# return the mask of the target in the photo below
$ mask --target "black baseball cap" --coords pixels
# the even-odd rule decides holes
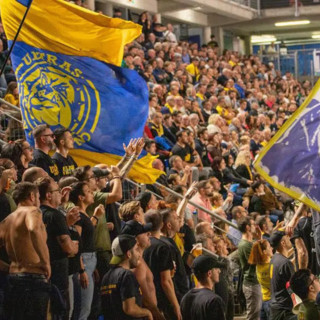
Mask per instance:
[[[277,248],[283,237],[284,236],[287,234],[283,231],[275,230],[277,231],[272,232],[269,239],[270,245],[275,249]]]
[[[116,265],[122,262],[127,251],[128,251],[133,248],[136,243],[136,240],[134,236],[126,234],[121,234],[113,240],[112,245],[111,251],[113,256],[110,262],[110,264]]]
[[[99,178],[108,176],[110,173],[110,171],[106,169],[102,169],[97,167],[92,167],[92,170],[96,178]]]
[[[224,268],[225,266],[226,265],[220,262],[216,259],[211,256],[205,255],[201,255],[197,257],[196,257],[192,265],[193,272],[196,274],[201,274],[205,273],[214,268]]]
[[[123,227],[122,226],[121,234],[126,234],[134,236],[148,232],[150,232],[152,229],[152,223],[148,223],[144,224],[144,225],[135,220],[129,220],[131,221],[127,221]]]

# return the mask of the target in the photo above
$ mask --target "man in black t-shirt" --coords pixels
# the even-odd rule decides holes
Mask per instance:
[[[270,264],[271,290],[270,315],[272,320],[295,320],[298,318],[292,312],[293,304],[290,296],[286,288],[287,283],[294,273],[294,267],[291,261],[287,258],[290,254],[292,247],[289,236],[282,231],[274,231],[270,237],[270,245],[277,251],[272,258]]]
[[[219,282],[220,269],[223,265],[211,256],[205,256],[203,255],[195,258],[192,267],[194,274],[198,281],[196,288],[190,290],[183,298],[181,302],[181,311],[183,320],[223,320],[225,319],[224,308],[224,304],[221,298],[213,292],[214,284]]]
[[[58,168],[60,177],[68,176],[72,175],[75,168],[77,168],[77,165],[73,158],[68,154],[70,150],[74,148],[74,140],[71,133],[69,129],[59,128],[54,131],[54,142],[57,148],[57,149],[52,158],[54,162]]]
[[[112,244],[112,252],[113,256],[110,262],[113,266],[102,279],[101,290],[102,310],[105,320],[118,320],[145,319],[152,320],[152,315],[150,311],[142,307],[142,298],[139,285],[133,273],[130,269],[137,267],[140,257],[140,253],[134,236],[125,234],[123,234],[115,238]]]
[[[161,230],[163,235],[167,236],[161,236],[160,239],[167,243],[170,249],[175,266],[175,273],[173,279],[174,281],[175,291],[178,301],[180,302],[182,298],[188,291],[187,275],[180,251],[175,242],[173,238],[180,229],[180,221],[176,211],[169,209],[165,209],[160,212],[163,219],[163,226]]]
[[[35,149],[33,155],[33,159],[30,163],[31,166],[35,166],[40,167],[48,173],[50,177],[51,177],[56,181],[58,181],[60,177],[58,168],[49,155],[49,153],[52,149],[54,144],[53,140],[54,136],[52,131],[48,125],[44,124],[43,125],[39,125],[33,129],[33,135],[35,142]]]
[[[143,256],[144,259],[153,274],[156,291],[158,307],[164,314],[166,319],[181,319],[180,307],[176,295],[174,285],[172,278],[174,270],[173,258],[169,247],[166,242],[160,239],[160,232],[163,222],[160,212],[156,210],[149,210],[145,215],[145,223],[152,223],[153,227],[150,238],[151,246],[145,249]]]
[[[191,148],[188,143],[188,135],[186,131],[185,131],[180,130],[176,135],[177,139],[177,142],[171,150],[173,155],[177,155],[180,156],[184,163],[184,165],[197,166],[199,163],[199,158],[194,157],[197,155],[196,151]]]
[[[75,255],[78,251],[78,243],[71,240],[65,216],[57,209],[61,202],[61,195],[59,186],[51,177],[37,179],[36,184],[39,188],[40,200],[41,206],[40,206],[43,216],[43,221],[46,227],[48,237],[47,239],[47,243],[50,255],[50,261],[52,273],[51,278],[51,283],[57,286],[66,302],[69,300],[68,291],[68,256]],[[51,312],[53,316],[65,316],[68,314],[68,310],[62,312],[58,308],[57,310],[54,304],[51,304]]]

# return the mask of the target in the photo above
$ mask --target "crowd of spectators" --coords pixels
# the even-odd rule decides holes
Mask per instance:
[[[69,129],[59,128],[54,131],[47,125],[40,125],[33,129],[34,148],[24,139],[15,139],[10,121],[4,113],[1,122],[5,143],[2,147],[0,161],[0,319],[59,319],[181,319],[233,319],[236,314],[246,313],[246,319],[319,319],[319,240],[316,236],[320,219],[318,213],[278,192],[256,174],[252,165],[254,158],[306,98],[311,88],[309,81],[299,82],[288,72],[283,76],[271,64],[263,64],[257,56],[245,56],[220,48],[214,38],[205,46],[178,40],[171,25],[163,26],[144,12],[138,22],[144,27],[141,36],[125,48],[122,67],[136,70],[145,80],[149,89],[149,114],[143,138],[132,140],[124,149],[124,156],[116,166],[99,165],[78,167],[69,153],[75,145]],[[163,171],[156,184],[145,185],[146,191],[134,189],[125,179],[143,149],[156,157],[152,167]],[[7,76],[2,78],[1,86],[7,88],[6,101],[19,107],[17,85],[13,80],[9,60]],[[1,111],[5,112],[8,107],[2,104]]]

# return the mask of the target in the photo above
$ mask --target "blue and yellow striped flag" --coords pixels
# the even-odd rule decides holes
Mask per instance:
[[[1,0],[1,17],[8,40],[12,43],[27,6],[31,6],[13,50],[11,57],[18,83],[22,116],[27,138],[31,139],[31,131],[37,124],[48,123],[53,129],[62,126],[70,129],[75,139],[76,149],[70,152],[79,165],[89,164],[94,165],[98,163],[116,164],[124,153],[122,145],[131,139],[141,137],[148,113],[148,89],[145,82],[136,71],[121,68],[124,46],[139,36],[141,32],[141,26],[121,19],[114,19],[88,10],[62,0],[33,0],[30,4],[30,0]],[[129,176],[139,182],[148,183],[154,182],[161,172],[151,168],[153,157],[144,155],[134,164]]]

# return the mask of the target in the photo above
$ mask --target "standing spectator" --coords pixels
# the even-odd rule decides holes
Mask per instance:
[[[175,287],[175,291],[178,301],[180,302],[183,296],[187,293],[188,289],[186,270],[185,269],[181,254],[177,245],[174,240],[175,236],[179,232],[180,228],[180,223],[179,218],[175,210],[169,208],[160,211],[163,221],[163,226],[161,230],[162,235],[160,239],[167,243],[168,247],[170,248],[175,267],[175,273],[173,279]]]
[[[232,218],[231,222],[236,225],[238,225],[240,220],[244,218],[248,215],[248,212],[241,206],[237,206],[232,208]],[[228,237],[235,246],[238,246],[240,241],[241,241],[242,235],[242,234],[239,229],[237,229],[232,226],[229,227]]]
[[[220,268],[224,266],[213,258],[213,257],[202,255],[195,259],[192,266],[194,274],[198,281],[196,288],[190,290],[182,299],[181,306],[182,316],[184,320],[192,320],[196,319],[199,320],[225,319],[224,308],[224,304],[221,298],[213,292],[214,286],[219,280]]]
[[[97,206],[91,218],[86,211],[89,205],[91,205],[94,201],[93,191],[90,188],[89,184],[82,182],[77,182],[72,185],[72,189],[70,192],[70,201],[80,208],[80,219],[76,224],[76,228],[81,238],[82,247],[81,250],[81,268],[79,272],[80,273],[81,293],[81,308],[79,320],[86,320],[90,314],[92,301],[94,290],[94,274],[97,262],[96,252],[94,242],[94,234],[95,228],[98,224],[100,219],[105,213],[104,206],[102,205]]]
[[[136,213],[132,217],[133,219],[126,222],[124,226],[121,231],[121,234],[128,234],[136,237],[137,245],[141,255],[137,267],[133,271],[134,274],[140,286],[141,290],[142,298],[142,302],[145,307],[150,310],[152,314],[155,319],[164,319],[157,307],[157,301],[155,287],[153,281],[153,276],[151,271],[146,263],[143,258],[143,254],[144,250],[150,246],[150,232],[153,227],[151,223],[143,225],[139,221],[138,223],[139,217]],[[140,206],[140,208],[143,216],[143,212]],[[130,219],[128,215],[127,218]]]
[[[152,223],[153,227],[150,238],[151,242],[151,246],[144,251],[143,257],[153,274],[157,297],[158,307],[160,311],[162,311],[166,319],[175,319],[182,320],[181,316],[180,307],[176,296],[172,277],[174,270],[174,266],[171,252],[167,244],[160,239],[160,230],[163,224],[163,220],[159,211],[155,210],[149,210],[145,215],[145,219],[146,223]]]
[[[174,35],[174,30],[172,24],[168,23],[170,24],[167,24],[167,30],[165,33],[164,31],[164,35],[167,41],[170,41],[168,42],[172,43],[176,44],[177,42],[177,38],[175,34]]]
[[[56,151],[52,157],[53,161],[54,161],[58,168],[60,177],[68,176],[72,175],[75,168],[77,168],[77,164],[69,154],[69,152],[74,146],[74,140],[71,133],[69,129],[59,128],[54,131],[54,142],[57,148]]]
[[[261,286],[262,298],[263,299],[262,306],[260,314],[260,320],[270,320],[270,307],[271,293],[270,288],[271,284],[270,275],[270,261],[273,255],[272,248],[268,240],[264,239],[258,241],[254,243],[249,258],[248,262],[252,265],[256,265],[257,278]]]
[[[271,234],[270,241],[271,246],[277,251],[272,258],[270,266],[271,288],[271,296],[270,311],[271,319],[284,320],[295,320],[298,318],[292,312],[293,305],[292,300],[286,288],[287,283],[294,274],[294,267],[291,261],[287,257],[289,258],[292,247],[289,236],[283,231],[275,231]]]
[[[59,181],[59,171],[57,166],[54,162],[49,155],[49,152],[53,149],[54,141],[54,135],[49,125],[43,124],[44,125],[39,125],[33,129],[33,135],[35,142],[35,148],[33,156],[33,160],[29,163],[33,166],[37,166],[40,167],[47,172],[49,176],[53,178],[55,181]]]
[[[51,303],[51,313],[54,319],[59,319],[60,316],[64,319],[68,319],[69,311],[68,305],[69,301],[68,282],[68,255],[75,255],[78,251],[78,243],[71,240],[65,216],[57,209],[61,203],[61,195],[59,185],[51,178],[48,177],[39,179],[36,183],[39,189],[41,206],[40,206],[43,216],[43,220],[46,226],[48,236],[47,243],[50,255],[50,261],[52,273],[51,278],[51,283],[59,289],[67,306],[67,310],[59,310],[59,307],[53,303]]]
[[[320,318],[320,313],[318,305],[315,303],[317,296],[320,291],[320,286],[319,279],[316,275],[312,274],[309,269],[301,269],[294,273],[290,280],[290,286],[293,292],[301,298],[303,302],[299,305],[298,312],[298,319],[311,320],[315,320]]]
[[[261,288],[259,283],[257,279],[256,270],[256,266],[248,264],[248,259],[250,255],[253,243],[253,235],[256,231],[256,227],[255,223],[253,219],[249,217],[245,217],[240,220],[238,225],[239,229],[242,234],[242,238],[238,246],[238,250],[239,258],[243,274],[243,291],[246,299],[247,313],[247,319],[252,320],[258,320],[260,317],[260,312],[262,304],[262,299]]]
[[[129,269],[137,268],[140,258],[140,253],[134,236],[125,234],[123,234],[115,238],[112,244],[112,252],[113,256],[111,262],[110,262],[113,266],[104,277],[102,281],[101,291],[102,299],[102,309],[105,320],[122,319],[141,319],[146,318],[149,320],[153,320],[151,312],[147,309],[142,307],[142,298],[139,285],[132,271]]]
[[[11,262],[10,271],[9,270],[9,265],[1,261],[1,271],[9,272],[9,290],[5,296],[6,302],[6,314],[4,319],[36,319],[43,320],[47,318],[47,312],[50,293],[50,287],[48,280],[51,276],[51,271],[49,253],[46,243],[47,235],[39,206],[39,195],[38,188],[31,183],[26,182],[18,185],[14,192],[14,198],[18,205],[18,209],[9,216],[1,225],[0,233],[1,235],[1,247],[5,246],[8,255]]]

